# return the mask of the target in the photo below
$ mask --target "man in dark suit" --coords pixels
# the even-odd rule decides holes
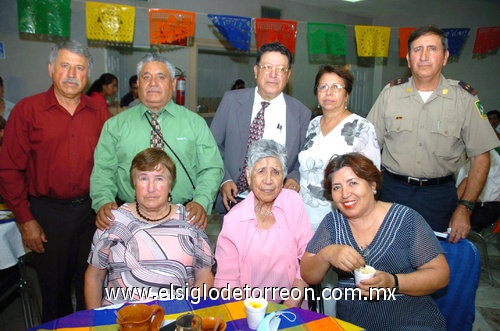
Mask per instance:
[[[264,115],[265,123],[262,139],[272,139],[285,146],[288,154],[288,173],[283,187],[299,191],[299,165],[297,159],[298,153],[302,149],[308,125],[311,118],[311,111],[299,101],[283,93],[290,77],[292,56],[289,50],[280,43],[270,43],[262,46],[257,53],[256,64],[253,68],[257,87],[230,91],[226,92],[218,108],[210,128],[217,143],[224,162],[224,177],[216,203],[215,210],[224,215],[230,208],[230,204],[236,204],[238,198],[244,198],[248,191],[237,186],[238,180],[245,169],[245,159],[249,142],[250,128],[254,119],[262,108],[262,102],[267,102]]]

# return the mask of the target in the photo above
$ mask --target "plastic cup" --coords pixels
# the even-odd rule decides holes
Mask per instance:
[[[267,300],[260,298],[248,298],[244,300],[245,310],[247,318],[247,322],[250,329],[256,330],[261,322],[265,318],[266,311],[268,304]]]
[[[363,280],[372,278],[375,274],[375,268],[372,267],[368,265],[364,266],[366,267],[361,267],[357,269],[354,270],[355,284],[360,286],[360,282]]]

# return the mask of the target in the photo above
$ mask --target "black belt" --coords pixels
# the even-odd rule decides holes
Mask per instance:
[[[85,195],[68,199],[62,199],[45,196],[35,197],[30,197],[36,199],[43,200],[48,202],[61,204],[66,205],[77,206],[85,203],[90,201],[90,198],[88,194]]]
[[[414,186],[428,186],[444,184],[450,182],[454,181],[454,176],[450,175],[442,177],[434,178],[420,178],[416,177],[399,175],[391,172],[384,168],[384,173],[393,178],[411,185]]]

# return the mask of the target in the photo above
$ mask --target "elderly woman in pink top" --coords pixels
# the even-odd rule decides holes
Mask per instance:
[[[303,299],[304,289],[309,285],[301,279],[299,264],[306,247],[313,234],[309,220],[306,215],[303,202],[299,194],[292,190],[283,189],[283,181],[287,174],[286,165],[287,157],[285,148],[275,141],[262,139],[253,143],[248,150],[248,164],[246,172],[248,184],[251,190],[247,198],[232,208],[224,218],[223,228],[218,238],[216,250],[217,271],[213,285],[220,289],[227,288],[235,295],[234,288],[241,288],[244,296],[254,296],[261,295],[270,301],[281,302],[289,306],[301,306]],[[280,289],[293,287],[299,288],[302,294],[301,298],[282,298],[279,294]],[[244,288],[259,288],[261,291],[245,292]],[[267,291],[263,288],[275,288]]]

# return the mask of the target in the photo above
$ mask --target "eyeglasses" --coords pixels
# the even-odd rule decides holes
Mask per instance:
[[[262,70],[263,73],[268,74],[269,74],[274,70],[277,76],[284,76],[287,72],[288,74],[289,69],[282,66],[277,66],[273,67],[270,65],[265,65],[261,66],[257,66]]]
[[[329,90],[331,90],[333,92],[337,93],[341,91],[343,90],[341,89],[346,89],[344,88],[346,87],[339,84],[333,84],[330,86],[326,85],[328,84],[324,84],[317,87],[317,91],[321,93],[325,93]]]

